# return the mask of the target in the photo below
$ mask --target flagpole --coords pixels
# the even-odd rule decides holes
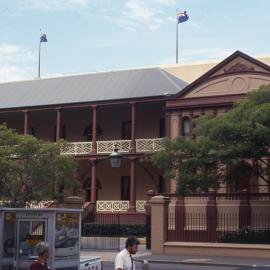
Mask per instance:
[[[39,43],[39,56],[38,69],[38,78],[40,78],[40,67],[41,53],[41,40]]]
[[[176,11],[176,62],[178,65],[178,8]]]

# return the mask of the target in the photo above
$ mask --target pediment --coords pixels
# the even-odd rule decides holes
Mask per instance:
[[[182,91],[177,94],[176,97],[182,98],[227,95],[244,94],[251,90],[255,89],[264,84],[270,84],[270,66],[269,66],[237,50],[236,52],[214,67],[199,78],[189,85]]]
[[[231,95],[247,94],[250,90],[258,89],[261,85],[265,85],[270,84],[270,76],[262,75],[254,75],[250,74],[236,75],[232,74],[231,76],[219,77],[202,84],[191,91],[186,95],[182,98],[199,97],[203,97]]]
[[[224,74],[225,75],[238,73],[245,72],[265,72],[268,70],[264,68],[254,63],[253,63],[246,59],[241,56],[238,56],[229,63],[222,67],[211,75],[210,78],[213,77]]]

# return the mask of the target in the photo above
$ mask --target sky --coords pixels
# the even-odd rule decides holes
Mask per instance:
[[[37,78],[38,69],[38,54],[40,30],[47,35],[48,43],[41,43],[41,77],[49,77],[63,75],[114,70],[175,63],[176,45],[176,10],[187,11],[190,20],[179,25],[179,62],[185,62],[215,59],[224,59],[236,50],[252,55],[270,54],[270,0],[139,0],[0,0],[0,82]]]

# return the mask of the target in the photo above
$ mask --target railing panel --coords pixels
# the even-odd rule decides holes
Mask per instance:
[[[137,139],[136,142],[136,151],[139,152],[154,152],[163,150],[162,141],[164,139],[160,138],[154,139]]]
[[[145,207],[146,201],[136,201],[136,211],[139,212],[145,212]]]
[[[115,148],[117,148],[119,152],[126,153],[128,153],[130,150],[130,145],[131,141],[129,140],[116,140],[114,141],[97,141],[97,153],[102,154],[108,154],[112,153]]]
[[[131,146],[131,140],[113,140],[109,141],[97,141],[97,154],[111,154],[116,147],[120,153],[129,153]],[[61,155],[88,155],[92,153],[92,142],[75,142],[71,143],[67,143],[61,146]],[[136,139],[136,151],[139,153],[146,152],[154,152],[163,150],[162,142],[162,138],[156,138],[152,139]]]
[[[71,143],[67,143],[62,145],[61,148],[61,154],[64,155],[86,155],[91,154],[92,150],[92,142],[75,142]]]
[[[128,211],[129,207],[129,201],[125,201],[121,200],[117,201],[111,201],[107,200],[109,201],[97,201],[97,212],[124,212]],[[146,201],[136,201],[136,210],[139,212],[145,212],[145,205]]]
[[[97,212],[124,212],[128,210],[129,208],[129,201],[97,201]]]

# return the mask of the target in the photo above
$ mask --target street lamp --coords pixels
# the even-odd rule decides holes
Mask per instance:
[[[111,163],[111,167],[114,168],[119,168],[121,165],[122,156],[119,152],[118,154],[118,148],[115,147],[109,157]]]

